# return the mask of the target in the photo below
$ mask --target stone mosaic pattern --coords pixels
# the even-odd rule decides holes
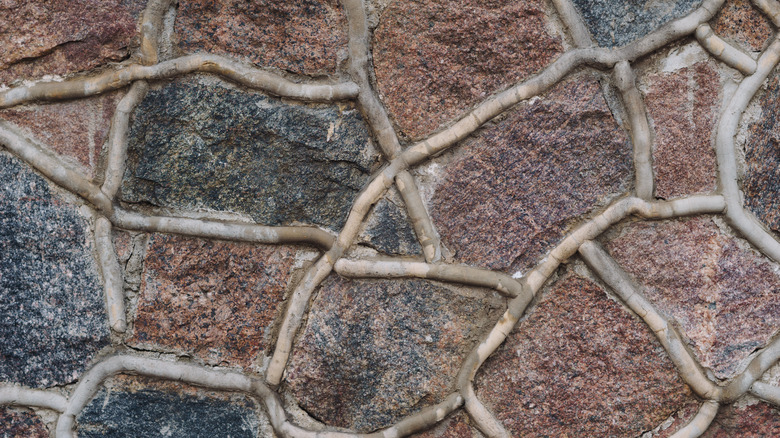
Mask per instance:
[[[780,164],[777,133],[780,2],[773,0],[584,1],[306,0],[287,2],[220,0],[0,1],[0,338],[0,437],[180,436],[239,437],[359,436],[364,433],[425,438],[536,436],[683,437],[767,437],[780,435],[780,394],[776,365],[780,357]]]

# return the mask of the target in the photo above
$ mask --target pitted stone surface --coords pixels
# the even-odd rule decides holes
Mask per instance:
[[[7,0],[0,3],[0,84],[23,78],[38,78],[45,75],[57,74],[61,75],[93,68],[108,62],[119,61],[129,56],[129,47],[136,32],[140,1],[100,0],[70,0],[66,1],[50,0],[38,2]]]
[[[739,407],[732,405],[721,408],[715,418],[711,427],[703,434],[701,438],[766,438],[780,436],[780,411],[776,408],[760,401],[759,403],[743,407]]]
[[[421,248],[407,214],[403,209],[403,206],[398,206],[393,202],[383,198],[375,206],[372,213],[367,217],[364,231],[359,236],[359,241],[368,245],[383,253],[395,255],[421,254]]]
[[[717,35],[747,52],[759,52],[766,46],[773,34],[773,29],[767,17],[752,6],[750,0],[727,0],[724,6],[712,20],[712,29]]]
[[[526,318],[518,324],[501,347],[488,359],[475,380],[477,395],[496,416],[513,436],[640,436],[643,432],[654,428],[691,397],[665,352],[645,323],[608,297],[603,289],[588,279],[571,274],[555,283]]]
[[[463,410],[457,413],[444,420],[431,429],[421,433],[410,435],[410,438],[481,438],[484,436],[474,428],[471,421],[468,416]]]
[[[607,248],[620,265],[644,285],[644,295],[661,311],[674,317],[690,340],[693,353],[704,366],[710,368],[718,378],[726,379],[741,371],[746,364],[744,360],[756,349],[763,347],[780,328],[780,276],[768,260],[756,252],[741,245],[736,239],[723,234],[710,217],[699,217],[694,219],[635,223],[625,228],[621,235],[608,243]]]
[[[379,92],[403,134],[413,138],[424,137],[449,121],[463,115],[465,111],[498,90],[522,80],[546,66],[562,52],[560,38],[550,35],[543,1],[479,0],[415,0],[392,2],[381,16],[379,25],[374,34],[374,64]]]
[[[286,246],[254,245],[157,234],[151,237],[144,262],[143,283],[134,325],[134,334],[127,344],[148,349],[188,352],[210,364],[249,367],[260,353],[266,349],[270,341],[270,328],[279,311],[283,295],[288,283],[297,249]]]
[[[0,343],[0,382],[12,382],[34,387],[42,387],[73,382],[85,369],[94,354],[108,343],[108,329],[104,305],[103,291],[86,231],[87,221],[80,216],[75,207],[64,202],[51,191],[47,182],[14,158],[0,153],[0,239]]]
[[[371,145],[368,129],[358,111],[350,105],[312,106],[290,104],[255,93],[247,93],[217,85],[207,85],[191,82],[178,82],[150,92],[136,110],[129,134],[129,158],[121,192],[123,201],[192,210],[207,209],[245,213],[263,225],[278,225],[296,222],[310,223],[338,229],[342,226],[354,199],[378,164],[378,154]]]
[[[598,44],[603,47],[611,47],[622,46],[637,40],[669,22],[687,15],[700,5],[703,0],[637,0],[616,2],[609,0],[572,0],[575,6],[581,14],[587,27]]]
[[[558,86],[545,97],[532,103],[520,105],[503,120],[466,143],[461,156],[447,166],[444,182],[438,187],[431,201],[431,215],[446,244],[459,260],[491,269],[514,270],[528,268],[563,237],[570,227],[572,219],[591,211],[610,194],[628,190],[631,171],[631,147],[624,132],[617,126],[602,96],[598,83],[591,78],[581,77]]]
[[[455,389],[452,382],[460,364],[481,333],[484,325],[496,320],[502,311],[501,301],[486,299],[482,290],[472,297],[423,280],[349,280],[333,275],[326,280],[313,304],[301,341],[294,351],[289,364],[287,382],[302,408],[318,419],[330,425],[351,428],[366,432],[390,425],[407,415],[440,401]]]
[[[0,408],[0,437],[7,438],[47,438],[50,436],[45,426],[39,417],[31,412],[23,411],[19,412],[4,408]]]
[[[180,47],[189,52],[208,52],[235,56],[263,66],[267,66],[298,73],[317,75],[335,71],[338,62],[346,58],[347,34],[347,23],[339,1],[333,0],[274,1],[266,0],[184,0],[179,2],[179,8],[176,19],[176,29],[180,39]]]

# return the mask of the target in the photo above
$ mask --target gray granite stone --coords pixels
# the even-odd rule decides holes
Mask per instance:
[[[46,181],[16,159],[4,154],[0,154],[0,233],[0,380],[38,387],[70,383],[83,371],[92,356],[108,342],[108,330],[100,280],[85,231],[87,224],[74,207],[57,198]]]
[[[358,111],[350,105],[311,106],[285,103],[278,99],[225,87],[217,84],[208,85],[194,82],[176,82],[150,92],[136,110],[129,133],[129,159],[121,193],[122,201],[185,209],[210,209],[248,214],[260,224],[278,225],[296,222],[311,223],[338,229],[343,225],[354,198],[378,163],[379,156],[371,144],[367,127]]]
[[[382,199],[376,205],[367,219],[366,227],[359,237],[360,241],[377,250],[388,254],[399,255],[421,254],[421,247],[412,228],[407,214],[401,207],[386,199]]]

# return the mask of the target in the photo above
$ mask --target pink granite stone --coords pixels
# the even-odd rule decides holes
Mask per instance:
[[[15,410],[0,407],[0,437],[7,438],[47,438],[50,436],[45,426],[39,417],[30,411],[22,410]]]
[[[725,4],[715,16],[711,24],[713,31],[720,37],[747,52],[759,52],[766,46],[773,34],[773,28],[767,17],[752,6],[750,0],[726,0]]]
[[[753,405],[743,407],[729,406],[721,408],[708,430],[703,434],[701,438],[767,438],[780,436],[780,411],[774,406],[761,402]]]
[[[464,410],[459,410],[430,429],[420,433],[410,435],[410,438],[481,438],[483,435],[477,431],[473,425],[471,420],[468,415]]]

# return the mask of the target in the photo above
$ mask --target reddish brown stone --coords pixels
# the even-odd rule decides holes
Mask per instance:
[[[617,126],[602,96],[597,81],[586,77],[580,77],[556,87],[549,95],[533,103],[521,105],[503,120],[464,145],[464,153],[447,167],[444,181],[437,189],[431,202],[431,215],[448,248],[455,251],[461,261],[494,269],[526,269],[562,238],[576,218],[590,211],[610,194],[627,190],[629,186],[631,148],[623,131]]]
[[[269,329],[275,318],[289,278],[296,250],[291,247],[232,243],[168,235],[153,235],[144,262],[143,284],[130,345],[193,353],[208,363],[248,367],[259,352],[264,351],[269,342]]]
[[[313,304],[300,343],[295,349],[289,364],[287,381],[300,406],[317,419],[330,425],[366,431],[386,427],[423,408],[439,402],[455,390],[452,383],[461,363],[486,326],[492,325],[503,310],[504,299],[484,297],[491,291],[460,291],[422,280],[349,280],[333,275],[326,280]]]
[[[293,2],[262,0],[188,0],[180,1],[176,22],[176,29],[180,38],[180,47],[187,52],[208,52],[240,57],[260,65],[307,74],[321,74],[335,71],[339,58],[346,57],[347,34],[345,17],[338,0],[305,0]]]
[[[717,35],[747,51],[760,52],[772,37],[773,30],[768,18],[752,6],[750,0],[727,0],[712,22],[712,28]]]
[[[651,437],[645,437],[643,434],[642,438],[668,438],[673,436],[678,431],[686,426],[697,414],[702,404],[699,400],[691,398],[688,403],[681,407],[668,418],[654,429]]]
[[[95,171],[102,148],[107,138],[112,116],[121,97],[120,93],[109,93],[101,96],[61,103],[55,103],[44,105],[33,105],[0,111],[0,118],[7,120],[25,129],[29,135],[37,139],[74,164],[83,169],[90,178],[95,176]]]
[[[560,39],[548,33],[543,1],[531,0],[520,2],[505,0],[482,1],[478,0],[416,0],[392,3],[383,13],[374,35],[374,62],[378,87],[390,112],[403,133],[415,139],[429,134],[448,121],[464,114],[467,109],[503,87],[520,81],[549,64],[562,50]]]
[[[721,408],[710,427],[702,436],[702,438],[767,438],[780,436],[780,412],[776,408],[765,403],[761,402],[756,404],[744,407],[728,406]]]
[[[416,434],[410,435],[410,438],[481,438],[482,436],[471,424],[471,420],[463,410],[461,410],[436,425],[436,426],[424,432]]]
[[[666,354],[644,322],[607,296],[604,290],[589,280],[570,274],[561,280],[542,296],[539,303],[512,332],[504,343],[486,362],[476,379],[477,395],[514,436],[634,437],[654,428],[691,398],[688,387],[684,385]]]
[[[652,74],[647,80],[649,87],[646,97],[647,110],[652,121],[655,134],[654,166],[656,186],[656,196],[660,198],[670,198],[682,195],[708,192],[715,189],[716,171],[716,162],[713,144],[714,130],[717,121],[719,76],[716,65],[711,61],[704,61],[671,73]]]
[[[138,1],[102,0],[49,0],[34,2],[14,0],[0,1],[0,83],[7,83],[18,78],[37,78],[47,74],[63,74],[91,69],[107,62],[122,60],[129,55],[129,47],[137,27]]]
[[[31,412],[25,411],[13,410],[6,408],[0,408],[0,437],[7,438],[47,438],[50,436],[45,426],[39,417]]]
[[[749,354],[765,345],[780,327],[780,277],[768,260],[736,239],[723,234],[711,218],[700,217],[686,220],[634,223],[625,228],[621,235],[608,243],[607,248],[621,266],[644,285],[645,296],[661,311],[674,317],[690,340],[692,350],[702,365],[711,369],[718,378],[728,378],[741,371]]]

